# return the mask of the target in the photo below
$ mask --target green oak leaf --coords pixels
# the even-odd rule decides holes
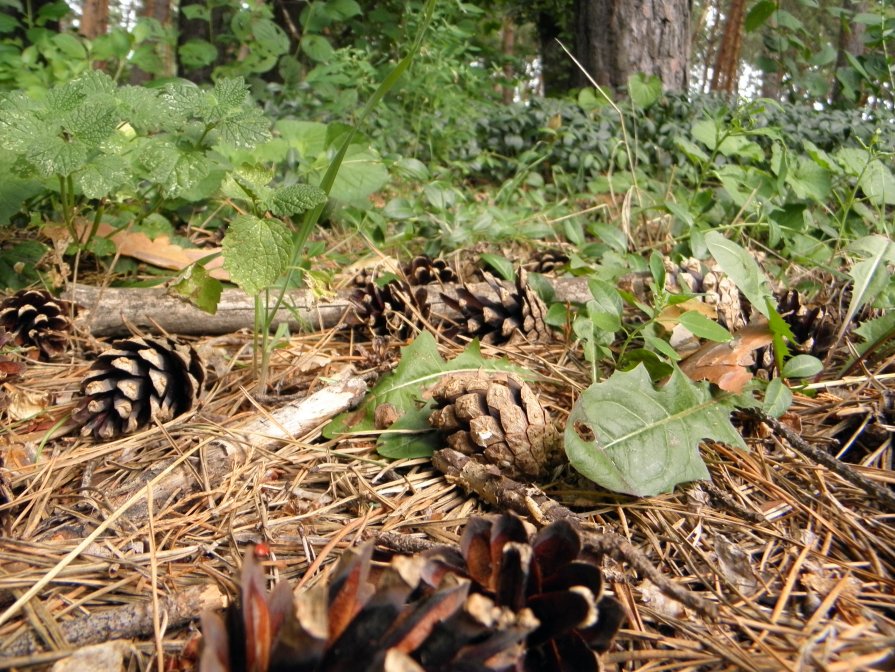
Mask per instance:
[[[468,371],[493,370],[512,371],[529,378],[533,377],[530,372],[504,359],[485,359],[481,354],[477,340],[470,343],[462,353],[450,361],[445,361],[438,352],[436,341],[431,333],[423,332],[410,344],[403,348],[400,363],[393,372],[386,376],[369,392],[362,405],[357,410],[344,413],[334,418],[324,430],[324,435],[329,438],[342,434],[365,434],[378,433],[377,450],[383,456],[396,459],[429,456],[438,445],[438,435],[427,422],[432,402],[424,398],[424,392],[435,384],[444,374]],[[374,423],[374,413],[377,405],[391,403],[403,415],[387,430],[376,430]]]
[[[638,496],[652,496],[669,491],[678,483],[711,478],[698,450],[700,439],[712,439],[745,449],[746,445],[728,418],[734,404],[732,396],[713,398],[706,383],[692,383],[676,366],[668,382],[660,388],[654,388],[647,369],[641,364],[627,372],[616,371],[608,380],[591,385],[581,396],[572,409],[564,434],[565,450],[573,467],[602,487],[618,492]]]

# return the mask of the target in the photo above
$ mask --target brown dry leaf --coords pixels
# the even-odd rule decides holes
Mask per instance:
[[[222,248],[185,248],[171,242],[168,236],[161,235],[152,240],[144,233],[118,229],[106,223],[100,223],[96,232],[97,236],[106,238],[114,244],[118,253],[125,256],[134,258],[161,268],[180,271],[196,261],[213,254],[222,252]],[[211,276],[219,280],[229,280],[229,273],[223,269],[223,256],[219,256],[204,265]],[[92,224],[80,221],[77,225],[79,235],[84,237]]]
[[[708,318],[713,320],[717,318],[717,312],[714,307],[697,299],[689,299],[681,303],[667,306],[662,310],[656,318],[656,322],[662,326],[666,331],[672,331],[678,323],[680,317],[687,312],[697,312]]]
[[[45,392],[35,392],[7,383],[3,385],[3,390],[8,398],[6,410],[10,420],[15,421],[24,420],[37,415],[46,410],[50,402],[50,395]]]
[[[723,390],[735,393],[741,392],[751,380],[753,376],[747,367],[755,362],[751,353],[758,348],[769,345],[774,340],[767,324],[747,325],[734,334],[732,340],[725,343],[708,342],[695,353],[681,363],[680,369],[694,381],[707,380],[718,385]]]

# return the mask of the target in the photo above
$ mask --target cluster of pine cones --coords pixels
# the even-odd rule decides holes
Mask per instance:
[[[155,422],[165,422],[192,409],[201,394],[205,373],[204,366],[193,348],[169,337],[142,338],[136,337],[115,342],[97,356],[81,384],[81,397],[71,417],[80,427],[81,434],[100,440],[108,440],[134,432]],[[5,299],[0,305],[0,330],[5,334],[3,341],[9,341],[31,359],[48,360],[58,357],[68,350],[73,336],[73,319],[78,307],[43,290],[22,290]]]
[[[397,556],[382,570],[371,563],[372,545],[346,555],[328,581],[295,596],[284,581],[268,596],[264,577],[250,550],[243,562],[240,603],[229,606],[223,618],[211,612],[202,615],[203,648],[201,669],[206,672],[265,672],[279,670],[294,672],[358,672],[362,670],[399,670],[403,672],[596,672],[601,669],[598,655],[608,649],[625,616],[618,601],[605,594],[598,559],[587,552],[578,532],[569,521],[558,521],[535,533],[517,516],[470,518],[458,548],[440,547],[414,557]]]
[[[545,322],[546,305],[527,284],[526,268],[520,268],[512,285],[500,281],[488,272],[481,272],[482,282],[457,284],[450,289],[444,285],[457,282],[457,275],[444,260],[421,255],[414,258],[401,269],[401,277],[383,275],[378,277],[362,273],[354,281],[356,288],[350,297],[355,309],[349,321],[352,327],[365,329],[374,336],[390,335],[403,341],[419,330],[444,326],[448,336],[463,335],[493,345],[544,342],[550,339],[550,331]],[[430,307],[435,303],[442,303],[452,310],[453,316],[434,315]]]

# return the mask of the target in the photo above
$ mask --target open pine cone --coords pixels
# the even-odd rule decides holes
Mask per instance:
[[[437,572],[425,570],[427,559],[398,557],[375,578],[371,561],[372,545],[344,555],[330,580],[294,596],[287,583],[279,583],[270,596],[265,592],[263,575],[250,550],[243,563],[240,603],[229,607],[223,619],[211,612],[202,615],[203,646],[201,672],[353,672],[380,670],[391,672],[485,672],[514,669],[523,654],[523,640],[539,626],[529,611],[496,606],[492,598],[470,590],[471,582],[466,578],[448,577],[439,572],[439,584],[436,588],[422,584],[423,575]]]
[[[568,520],[553,522],[532,536],[526,524],[513,514],[485,518],[470,518],[462,537],[460,551],[441,549],[427,554],[424,579],[436,588],[447,575],[462,575],[472,580],[474,589],[491,598],[497,605],[507,607],[518,613],[530,610],[540,625],[526,637],[527,648],[521,669],[525,672],[596,672],[602,668],[597,654],[607,651],[624,618],[624,611],[618,601],[603,594],[603,578],[596,559],[586,553],[579,533]]]
[[[471,337],[479,337],[482,343],[497,345],[525,342],[532,343],[551,341],[551,332],[545,321],[547,309],[543,301],[527,283],[527,272],[523,269],[519,269],[512,289],[508,288],[489,273],[483,273],[486,282],[490,288],[490,292],[475,291],[474,285],[466,284],[457,288],[457,298],[441,293],[443,301],[462,316],[458,332]]]
[[[72,329],[70,317],[73,311],[72,303],[54,297],[45,290],[28,289],[17,292],[0,303],[0,325],[13,335],[14,343],[21,347],[35,347],[37,356],[42,359],[48,359],[63,353],[68,347]]]
[[[467,455],[476,456],[499,467],[506,477],[515,478],[536,479],[546,475],[558,461],[560,442],[559,432],[551,422],[535,394],[527,384],[515,374],[498,372],[479,372],[472,374],[455,374],[446,376],[431,391],[436,407],[428,418],[431,425],[447,434],[446,443],[452,448]]]
[[[406,339],[418,329],[428,317],[428,305],[425,300],[424,290],[414,290],[405,282],[395,279],[382,286],[370,281],[361,289],[356,290],[349,298],[355,307],[354,314],[348,321],[354,327],[365,325],[373,335],[391,335],[397,338]]]
[[[91,435],[98,440],[107,440],[136,431],[154,421],[165,422],[190,410],[200,395],[205,376],[203,364],[193,348],[179,343],[171,338],[132,338],[114,343],[112,348],[100,354],[81,385],[83,397],[72,414],[72,419],[81,424],[81,435]]]
[[[403,270],[408,283],[414,286],[418,286],[436,283],[447,283],[456,281],[456,275],[453,270],[443,258],[433,258],[426,255],[418,255],[405,265]]]

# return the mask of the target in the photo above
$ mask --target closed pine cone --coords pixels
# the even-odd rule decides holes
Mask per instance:
[[[455,374],[446,376],[431,392],[437,408],[430,414],[429,421],[432,426],[446,433],[446,443],[453,449],[496,465],[510,478],[536,479],[545,476],[557,463],[560,450],[559,432],[552,423],[531,388],[515,374],[498,372],[481,372],[473,374]]]

